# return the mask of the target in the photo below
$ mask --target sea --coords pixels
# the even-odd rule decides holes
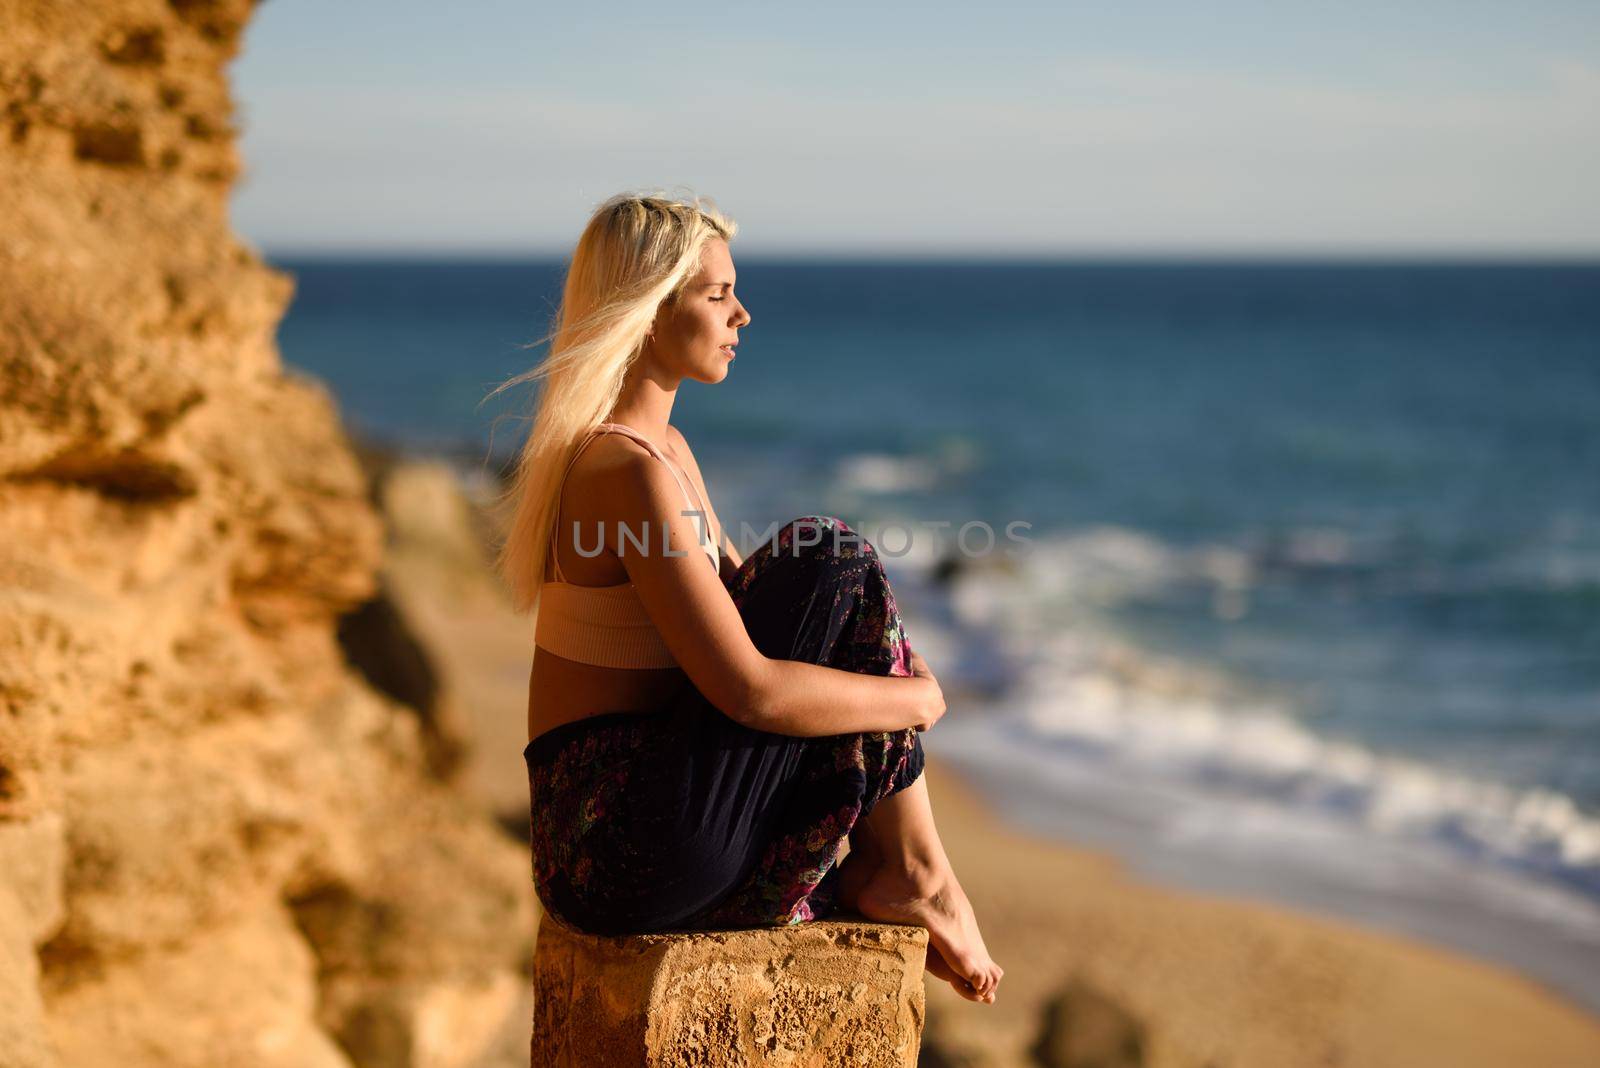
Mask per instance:
[[[721,519],[747,552],[768,524],[804,514],[836,514],[874,543],[889,570],[913,645],[941,678],[950,710],[924,742],[1028,830],[1112,851],[1145,877],[1204,892],[1291,905],[1496,959],[1600,1012],[1600,264],[1258,261],[847,261],[743,259],[735,248],[741,299],[753,317],[723,383],[683,383],[672,416],[694,447]],[[286,363],[330,387],[352,433],[405,450],[448,457],[466,478],[490,478],[519,447],[534,397],[528,386],[489,394],[536,363],[561,289],[560,261],[283,258],[298,290],[278,336]]]

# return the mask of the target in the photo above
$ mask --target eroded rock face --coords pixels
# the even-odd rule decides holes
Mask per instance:
[[[335,634],[339,617],[373,595],[383,534],[331,400],[317,384],[285,373],[272,339],[293,287],[228,232],[225,196],[238,169],[225,71],[252,5],[244,0],[0,0],[0,1066],[469,1064],[477,1039],[510,1004],[534,923],[525,853],[437,781],[415,713],[376,691],[346,664]]]
[[[922,980],[928,933],[921,927],[827,921],[782,928],[608,938],[581,935],[547,919],[541,924],[535,964],[536,1013],[530,1063],[557,1068],[604,1065],[610,1068],[662,1068],[685,1065],[719,1068],[774,1065],[815,1068],[869,1065],[879,1068],[916,1066],[925,1003]]]

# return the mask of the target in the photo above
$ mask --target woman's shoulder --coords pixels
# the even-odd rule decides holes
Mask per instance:
[[[653,460],[653,456],[645,446],[627,435],[613,432],[600,432],[595,435],[576,460],[572,470],[573,475],[588,479],[598,476],[614,475],[622,471],[641,469],[649,462]]]
[[[598,435],[579,457],[568,476],[565,492],[588,503],[594,510],[607,513],[631,501],[637,505],[649,498],[658,497],[671,501],[678,495],[677,483],[665,466],[646,446],[624,434],[605,433]]]

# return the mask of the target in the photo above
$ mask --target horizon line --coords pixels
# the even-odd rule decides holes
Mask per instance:
[[[1059,265],[1121,264],[1136,265],[1173,264],[1336,264],[1411,265],[1600,266],[1600,249],[1579,251],[1527,249],[1448,250],[1444,249],[1157,249],[1143,250],[1069,249],[1049,251],[1025,250],[914,250],[887,248],[879,252],[855,249],[833,252],[808,249],[759,249],[739,253],[743,262],[791,264],[1016,264]],[[284,246],[254,246],[265,261],[392,262],[463,262],[562,263],[570,257],[572,251],[538,248],[393,246]]]

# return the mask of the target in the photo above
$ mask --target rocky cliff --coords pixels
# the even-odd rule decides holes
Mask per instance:
[[[383,534],[329,396],[283,369],[272,338],[293,287],[228,232],[226,198],[238,170],[225,70],[252,6],[244,0],[0,0],[0,1065],[467,1065],[516,1003],[534,925],[525,852],[437,778],[445,771],[415,710],[381,693],[347,663],[338,622],[374,594]]]

